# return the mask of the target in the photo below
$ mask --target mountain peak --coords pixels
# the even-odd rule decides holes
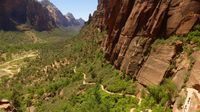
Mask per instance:
[[[74,15],[71,13],[69,12],[64,16],[68,19],[75,19]]]

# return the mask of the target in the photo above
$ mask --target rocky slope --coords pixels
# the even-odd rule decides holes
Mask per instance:
[[[89,23],[95,27],[97,27],[101,30],[107,30],[108,36],[103,40],[102,44],[102,48],[105,53],[105,58],[117,68],[132,76],[137,81],[140,86],[158,85],[162,83],[166,78],[171,78],[176,85],[178,90],[181,90],[185,85],[188,87],[194,87],[199,91],[200,83],[199,76],[196,74],[199,74],[199,69],[196,67],[199,66],[199,58],[200,56],[198,51],[196,51],[196,47],[194,42],[187,43],[187,47],[190,46],[189,48],[192,49],[192,53],[189,54],[184,51],[186,43],[185,43],[179,39],[176,39],[164,44],[160,45],[153,49],[152,46],[159,37],[163,37],[163,39],[167,39],[173,35],[185,36],[192,30],[195,25],[200,23],[200,1],[194,0],[142,0],[98,0],[99,4],[96,11],[92,17],[90,17]],[[194,57],[195,63],[190,57]],[[200,36],[197,32],[196,36]],[[186,77],[188,77],[188,81]]]
[[[85,21],[82,19],[75,19],[73,15],[74,14],[69,13],[64,16],[58,8],[48,0],[41,0],[41,2],[40,2],[43,6],[43,7],[47,8],[50,13],[50,14],[56,23],[57,26],[62,27],[77,26],[83,27],[82,26],[84,25]]]
[[[37,30],[48,30],[54,27],[55,27],[55,23],[53,19],[49,14],[48,10],[41,5],[41,4],[34,0],[1,0],[0,3],[0,29],[9,30],[18,30],[16,29],[24,30],[30,27],[32,27],[36,29]]]

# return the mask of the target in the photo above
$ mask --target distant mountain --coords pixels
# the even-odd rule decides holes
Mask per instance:
[[[57,26],[62,27],[69,27],[78,26],[82,27],[84,25],[85,21],[82,19],[75,19],[75,18],[72,13],[69,13],[64,16],[58,8],[52,3],[48,0],[40,0],[40,2],[43,6],[44,7],[45,7],[49,10],[50,14],[55,21]]]
[[[86,23],[85,22],[82,18],[76,19],[73,15],[72,13],[67,13],[65,16],[65,18],[69,21],[71,21],[69,22],[75,26],[82,26]]]
[[[58,8],[48,0],[0,0],[0,30],[19,30],[21,31],[33,29],[40,31],[47,30],[49,30],[56,27],[68,27],[79,28],[83,26],[84,24],[84,20],[82,19],[75,19],[73,15],[71,14],[64,16]]]
[[[0,29],[7,30],[26,30],[32,28],[36,29],[37,30],[49,30],[56,26],[56,25],[53,18],[50,15],[49,11],[45,8],[38,2],[35,0],[0,0]]]
[[[55,21],[57,26],[67,27],[73,25],[69,22],[71,21],[68,21],[65,17],[60,11],[57,7],[48,0],[40,0],[40,2],[43,6],[43,7],[47,8],[51,16],[54,20]]]

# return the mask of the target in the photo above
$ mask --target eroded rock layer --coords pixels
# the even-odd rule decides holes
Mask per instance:
[[[158,37],[163,36],[167,37],[174,34],[181,35],[185,35],[192,29],[195,24],[199,23],[200,19],[200,1],[196,0],[99,0],[99,4],[97,10],[94,14],[90,21],[95,26],[101,29],[107,29],[108,35],[103,42],[102,45],[103,51],[104,49],[106,59],[110,61],[117,68],[137,78],[143,85],[148,85],[150,80],[154,84],[159,84],[162,80],[166,70],[170,66],[170,62],[172,59],[174,53],[173,52],[174,49],[166,49],[171,46],[167,46],[165,50],[164,48],[156,52],[160,53],[157,55],[151,52],[151,45]],[[164,73],[157,73],[155,69],[153,72],[150,68],[152,63],[162,68]],[[150,79],[155,76],[160,77],[154,81]],[[158,59],[164,55],[168,58]],[[146,82],[141,78],[145,77]],[[163,69],[159,64],[163,65]]]

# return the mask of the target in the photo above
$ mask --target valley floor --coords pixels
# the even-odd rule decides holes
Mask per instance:
[[[32,33],[6,32],[0,32],[0,101],[0,109],[4,105],[9,106],[8,110],[14,110],[18,112],[25,112],[23,111],[32,112],[139,112],[143,111],[162,112],[171,112],[173,107],[170,107],[172,97],[177,95],[177,89],[170,79],[166,79],[160,86],[154,86],[145,88],[138,92],[137,83],[133,78],[128,75],[115,69],[111,64],[106,61],[100,48],[100,44],[106,33],[94,29],[90,26],[86,26],[82,29],[81,33],[75,36],[69,31],[56,30],[49,32],[43,32],[29,31]],[[189,93],[186,100],[180,102],[179,107],[185,107],[190,108],[190,106],[186,103],[189,102]],[[34,35],[34,40],[31,39],[29,34]],[[159,45],[157,42],[154,47]]]
[[[113,111],[122,112],[126,111],[128,112],[138,104],[138,100],[130,94],[134,94],[134,86],[131,79],[127,78],[125,79],[121,77],[120,73],[109,64],[104,62],[103,55],[98,47],[99,40],[105,35],[97,31],[92,32],[95,37],[91,40],[83,38],[87,33],[85,31],[72,39],[68,39],[67,37],[61,37],[60,30],[58,35],[53,32],[37,32],[33,31],[30,33],[23,33],[7,32],[1,32],[1,39],[4,44],[0,46],[2,50],[1,56],[0,67],[1,78],[0,85],[0,104],[2,109],[8,106],[7,109],[19,111],[54,112],[59,112],[63,111],[72,112],[104,112]],[[30,38],[26,38],[23,36],[28,34],[34,34],[34,40],[29,40]],[[17,36],[19,40],[15,40],[23,43],[16,43],[12,41],[12,36]],[[4,36],[11,37],[6,40]],[[108,82],[104,79],[113,80]],[[74,73],[74,65],[76,68]],[[86,78],[86,73],[89,74]],[[85,72],[85,75],[81,74]]]

